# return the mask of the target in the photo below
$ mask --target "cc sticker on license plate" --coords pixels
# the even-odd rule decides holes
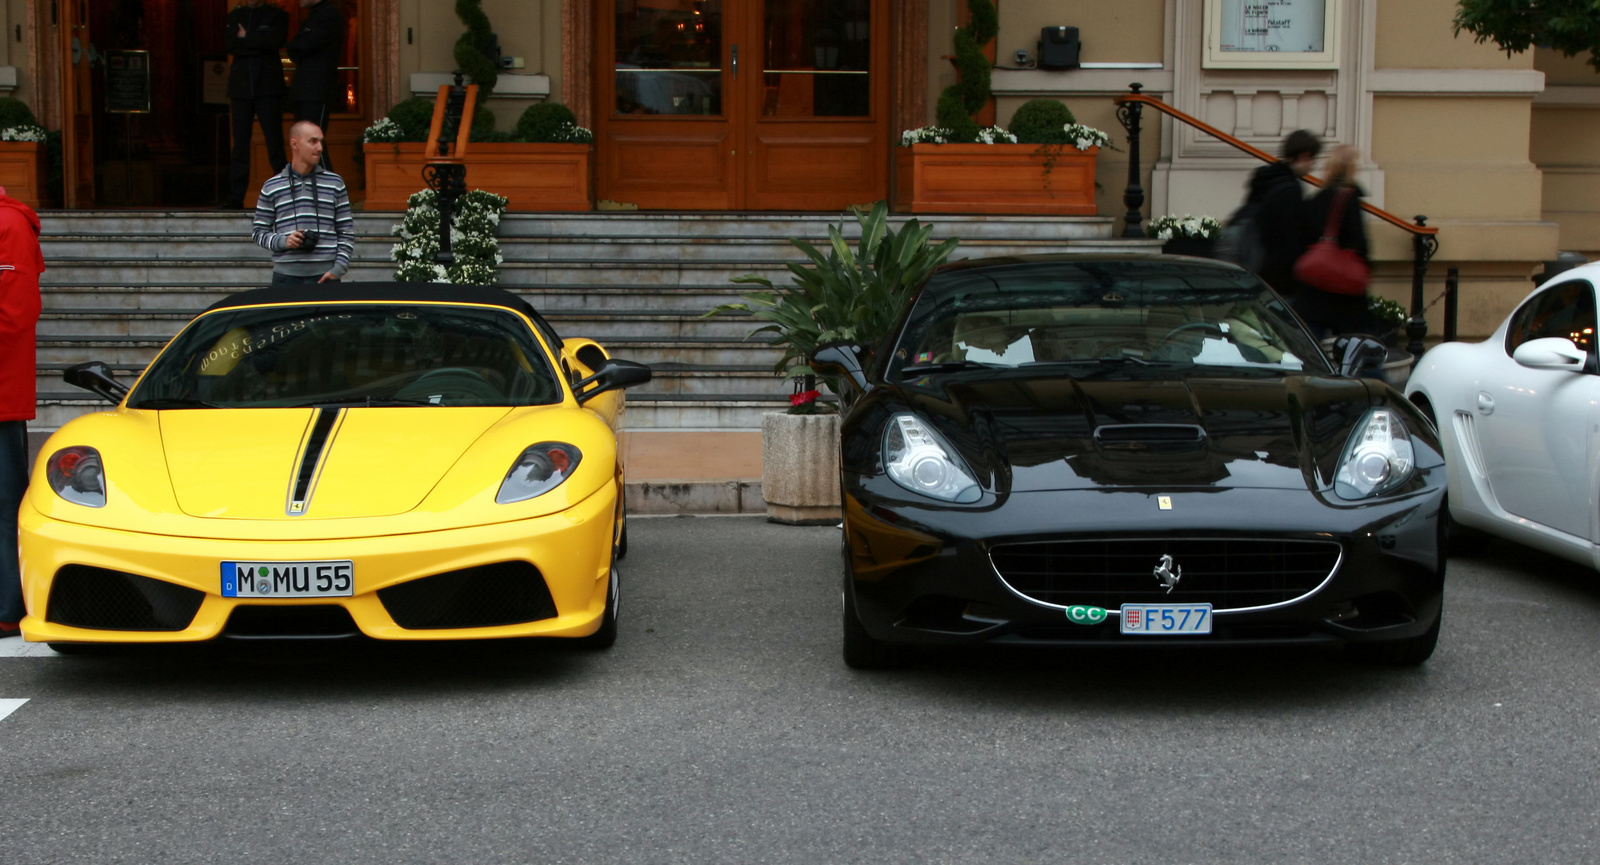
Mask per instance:
[[[1210,604],[1140,604],[1136,605],[1123,605],[1120,610],[1120,632],[1124,634],[1158,635],[1181,634],[1210,634],[1212,630],[1212,608]]]
[[[221,593],[223,597],[262,598],[348,597],[353,595],[353,561],[254,562],[221,562]]]

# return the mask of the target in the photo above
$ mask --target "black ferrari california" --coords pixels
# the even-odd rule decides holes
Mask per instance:
[[[1430,423],[1384,381],[1361,376],[1383,358],[1383,346],[1356,338],[1343,340],[1331,361],[1282,298],[1248,272],[1227,264],[1167,256],[1038,256],[965,261],[940,268],[910,299],[893,333],[880,346],[830,345],[813,354],[813,368],[840,379],[848,405],[842,425],[844,657],[851,666],[877,666],[898,658],[902,644],[1166,645],[1331,644],[1374,662],[1413,665],[1430,658],[1439,635],[1444,571],[1444,460]]]

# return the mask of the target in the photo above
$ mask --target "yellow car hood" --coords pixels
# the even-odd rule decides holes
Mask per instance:
[[[161,440],[175,499],[182,512],[193,517],[252,520],[311,520],[390,516],[414,510],[475,441],[511,411],[506,407],[455,408],[444,411],[361,407],[339,410],[319,455],[307,442],[319,413],[333,410],[301,409],[257,409],[160,412],[159,423]],[[304,462],[315,476],[299,512],[292,512],[291,497]]]

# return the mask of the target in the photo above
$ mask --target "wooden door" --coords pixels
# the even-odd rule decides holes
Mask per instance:
[[[647,209],[834,210],[887,195],[888,135],[888,0],[600,0],[596,127],[598,198],[635,203]]]
[[[67,27],[60,28],[63,102],[63,182],[64,206],[68,208],[93,206],[95,199],[93,96],[90,61],[91,38],[89,26],[88,0],[64,0],[62,5]]]

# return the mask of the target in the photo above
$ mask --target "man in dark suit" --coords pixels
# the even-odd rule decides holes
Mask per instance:
[[[231,153],[229,191],[221,209],[242,209],[249,182],[251,129],[253,119],[259,119],[269,160],[274,173],[280,172],[286,163],[282,127],[282,100],[285,89],[280,51],[287,39],[289,16],[285,10],[262,0],[249,1],[232,9],[226,19],[226,46],[232,57],[229,85],[231,105],[233,147]]]
[[[300,0],[300,5],[307,10],[301,29],[287,44],[287,52],[296,65],[294,77],[289,89],[289,99],[292,104],[296,121],[306,120],[316,124],[323,130],[328,130],[332,113],[341,102],[343,96],[338,68],[345,41],[345,19],[333,0]],[[325,149],[321,165],[331,171],[331,162]]]

